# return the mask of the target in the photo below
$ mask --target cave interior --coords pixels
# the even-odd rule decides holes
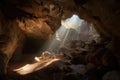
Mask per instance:
[[[0,80],[120,80],[120,23],[119,25],[120,17],[120,1],[118,0],[60,0],[1,0],[0,3]]]

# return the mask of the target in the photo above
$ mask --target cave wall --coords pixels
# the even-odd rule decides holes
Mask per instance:
[[[10,54],[14,52],[15,46],[19,45],[23,44],[21,43],[24,43],[19,41],[26,40],[27,40],[26,37],[30,37],[36,39],[41,40],[42,42],[50,38],[53,33],[59,28],[60,24],[60,13],[58,8],[56,8],[54,7],[56,6],[49,2],[51,1],[45,2],[40,1],[38,2],[33,0],[33,1],[28,0],[26,1],[20,0],[22,1],[13,0],[15,1],[6,0],[2,0],[0,3],[1,13],[0,18],[1,24],[0,28],[1,33],[0,31],[1,37],[0,35],[1,40],[0,41],[3,42],[1,41],[6,42],[3,44],[1,43],[1,50],[6,54]],[[56,9],[51,9],[54,8]],[[11,47],[13,47],[14,45],[14,48]],[[22,34],[22,38],[21,36]]]
[[[87,0],[86,3],[85,3],[82,5],[77,5],[81,7],[79,7],[79,14],[80,12],[79,16],[80,14],[81,18],[87,19],[86,20],[91,22],[96,26],[94,26],[99,33],[103,37],[111,38],[112,40],[111,44],[112,44],[113,47],[114,45],[114,52],[120,53],[119,52],[120,47],[119,49],[120,41],[119,43],[120,38],[119,31],[120,33],[120,29],[119,25],[120,26],[119,22],[120,16],[119,14],[120,10],[120,4],[119,6],[120,1],[118,0],[105,0],[107,1],[102,0],[96,1],[98,0]]]
[[[91,14],[91,16],[94,20],[98,21],[101,25],[101,28],[107,33],[108,33],[109,36],[113,36],[120,37],[119,32],[120,28],[119,27],[119,23],[118,25],[120,17],[119,18],[119,13],[120,9],[119,11],[120,6],[119,5],[119,1],[117,0],[108,0],[104,1],[102,0],[98,1],[94,0],[89,0],[91,1],[87,0],[89,1],[84,5],[83,4],[83,8],[86,8],[84,9],[89,10],[89,14]]]
[[[101,37],[105,37],[113,39],[112,40],[111,45],[114,46],[114,51],[118,53],[119,53],[119,49],[120,41],[119,43],[120,37],[119,33],[120,31],[120,26],[119,22],[120,16],[120,4],[119,6],[120,1],[118,0],[73,0],[11,0],[1,0],[0,3],[0,48],[1,52],[0,54],[6,54],[8,58],[10,58],[16,49],[18,47],[22,47],[23,41],[26,40],[26,37],[34,38],[37,39],[42,40],[41,42],[50,38],[53,33],[59,28],[61,23],[61,19],[65,19],[71,16],[73,15],[71,14],[78,14],[80,17],[81,18],[86,20],[91,23],[93,23],[96,29],[101,36]]]

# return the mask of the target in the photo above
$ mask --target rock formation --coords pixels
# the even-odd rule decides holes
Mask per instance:
[[[93,24],[95,28],[102,38],[104,38],[111,42],[105,46],[110,50],[110,52],[119,59],[120,54],[120,46],[119,48],[120,42],[120,26],[119,22],[120,16],[120,1],[118,0],[70,0],[1,0],[0,3],[0,66],[0,76],[4,75],[6,71],[7,65],[9,61],[15,52],[18,56],[17,52],[18,53],[21,53],[21,51],[24,51],[24,48],[28,41],[31,40],[28,44],[35,44],[35,46],[40,47],[37,44],[41,45],[52,36],[55,32],[60,26],[61,24],[61,20],[63,20],[70,17],[74,14],[78,14],[80,18],[85,20],[88,22]],[[107,52],[105,53],[110,53],[108,52]],[[97,55],[96,55],[94,56],[99,56]],[[120,59],[119,62],[120,64]]]

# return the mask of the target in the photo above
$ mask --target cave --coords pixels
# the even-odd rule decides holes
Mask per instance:
[[[0,3],[0,80],[120,80],[120,26],[119,22],[120,18],[120,1],[118,0],[60,0],[1,0]]]

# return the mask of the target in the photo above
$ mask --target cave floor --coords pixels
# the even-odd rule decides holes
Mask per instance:
[[[88,49],[88,44],[87,44],[80,46],[79,47],[71,43],[72,46],[75,46],[69,49],[66,49],[66,47],[64,47],[61,49],[62,55],[60,54],[55,54],[55,55],[60,57],[60,60],[53,62],[46,66],[42,68],[38,68],[41,67],[41,63],[37,62],[35,62],[34,57],[37,55],[35,54],[25,54],[21,56],[19,60],[15,61],[16,57],[14,60],[14,57],[12,62],[12,59],[8,66],[8,74],[7,74],[9,79],[7,80],[113,80],[114,78],[118,78],[115,80],[120,80],[120,71],[117,58],[114,55],[110,50],[105,48],[106,44],[107,46],[106,42],[102,43],[93,43],[89,44],[90,48],[89,50],[85,50]],[[36,71],[30,73],[25,75],[21,75],[12,70],[15,69],[16,69],[21,67],[27,64],[30,64],[34,65],[35,64],[39,64],[35,67],[34,67]],[[52,61],[49,59],[47,59],[45,63],[45,65],[49,63],[46,63]],[[49,56],[50,55],[46,56],[49,57]],[[41,61],[44,62],[44,61],[45,60]],[[79,40],[78,42],[80,42]],[[43,62],[42,64],[44,64]],[[30,65],[30,67],[32,66]]]

